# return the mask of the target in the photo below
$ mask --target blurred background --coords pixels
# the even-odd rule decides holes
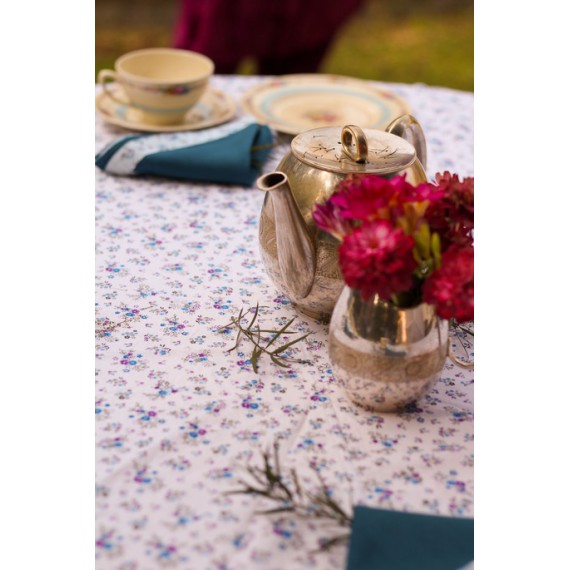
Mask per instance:
[[[381,81],[411,83],[419,82],[434,86],[441,86],[468,91],[474,91],[474,11],[473,0],[365,0],[364,4],[339,31],[320,69],[321,72]],[[95,0],[95,77],[100,68],[112,68],[116,58],[127,51],[148,47],[170,47],[173,43],[173,31],[178,12],[178,0]],[[255,61],[246,59],[239,65],[238,74],[256,74]]]

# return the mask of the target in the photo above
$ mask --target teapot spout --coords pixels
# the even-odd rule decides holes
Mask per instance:
[[[300,212],[290,188],[287,175],[282,172],[278,171],[261,176],[256,182],[259,189],[268,193],[272,202],[275,218],[275,227],[279,268],[287,284],[288,292],[294,302],[307,296],[312,287],[315,273],[316,261],[316,248],[313,240],[310,235],[305,221]]]

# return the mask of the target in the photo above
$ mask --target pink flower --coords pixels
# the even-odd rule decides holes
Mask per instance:
[[[447,171],[437,175],[435,183],[409,184],[404,174],[387,179],[374,175],[354,175],[341,182],[332,196],[322,205],[316,207],[313,216],[316,224],[342,241],[339,251],[339,261],[347,285],[359,291],[365,300],[376,294],[402,307],[423,301],[434,304],[440,316],[464,321],[473,319],[473,276],[474,178],[461,179]]]
[[[408,234],[414,232],[416,218],[422,215],[429,203],[441,199],[445,194],[435,186],[428,183],[423,183],[415,186],[406,181],[406,175],[401,175],[388,179],[373,175],[358,176],[354,175],[340,182],[335,192],[327,202],[330,208],[327,212],[334,215],[335,224],[323,219],[325,213],[321,207],[317,207],[317,225],[339,237],[339,218],[352,221],[352,227],[357,227],[360,222],[381,219],[389,220],[396,225],[402,225],[402,220],[407,219]],[[350,225],[343,225],[342,229],[345,234]]]
[[[474,249],[470,247],[457,248],[453,247],[445,252],[442,256],[442,263],[441,268],[433,272],[426,280],[423,287],[423,298],[426,303],[434,304],[437,315],[446,319],[454,318],[459,322],[471,321],[474,317]]]
[[[344,218],[364,221],[379,217],[380,212],[388,207],[397,190],[398,179],[389,180],[376,176],[369,175],[361,177],[348,178],[340,183],[337,191],[329,200],[337,207]]]
[[[415,186],[407,182],[405,174],[391,179],[390,182],[395,189],[397,200],[400,203],[431,201],[437,200],[443,196],[443,192],[431,183],[421,183]]]
[[[313,218],[317,226],[341,240],[344,236],[352,230],[352,226],[351,222],[341,216],[339,208],[330,200],[328,200],[323,204],[318,204],[313,212]]]
[[[378,220],[371,222],[365,223],[351,234],[347,235],[339,249],[339,261],[346,282],[349,287],[359,290],[365,300],[377,293],[382,299],[389,300],[392,295],[411,289],[414,285],[413,274],[417,265],[412,253],[414,242],[413,238],[407,235],[399,228],[392,228],[391,224],[384,220]]]
[[[460,181],[458,175],[447,172],[436,174],[436,185],[441,194],[439,199],[431,203],[426,212],[426,217],[431,229],[440,235],[442,251],[444,251],[453,245],[460,246],[472,245],[473,241],[474,217],[474,181],[473,177],[467,177]]]

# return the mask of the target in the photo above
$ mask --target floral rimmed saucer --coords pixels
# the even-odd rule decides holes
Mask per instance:
[[[281,132],[294,135],[313,128],[351,124],[366,128],[384,129],[393,119],[410,112],[410,106],[405,100],[388,90],[382,89],[366,81],[343,76],[314,74],[298,74],[281,76],[258,85],[246,92],[241,101],[243,108],[259,121],[267,124]]]
[[[197,104],[187,113],[182,123],[174,125],[159,126],[146,123],[142,112],[128,105],[128,100],[122,88],[117,85],[114,92],[114,97],[126,103],[122,105],[102,91],[96,95],[96,109],[106,121],[115,125],[132,130],[150,132],[171,132],[195,130],[203,129],[224,123],[233,118],[236,112],[235,102],[225,93],[216,89],[208,88]]]

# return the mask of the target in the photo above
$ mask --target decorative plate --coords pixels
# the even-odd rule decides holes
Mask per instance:
[[[115,125],[132,130],[150,132],[168,132],[196,130],[214,126],[228,121],[233,118],[236,112],[236,106],[233,100],[225,93],[216,89],[208,88],[198,102],[186,115],[182,123],[176,125],[158,126],[145,123],[142,112],[128,105],[128,100],[121,86],[115,86],[114,96],[125,103],[121,105],[102,90],[96,97],[96,108],[106,121]]]
[[[267,124],[280,132],[295,135],[313,128],[354,124],[364,128],[383,129],[394,119],[403,114],[411,112],[409,104],[403,99],[390,91],[374,86],[371,82],[341,76],[312,74],[299,74],[282,76],[256,86],[245,93],[241,101],[243,109],[251,114],[259,121]]]

